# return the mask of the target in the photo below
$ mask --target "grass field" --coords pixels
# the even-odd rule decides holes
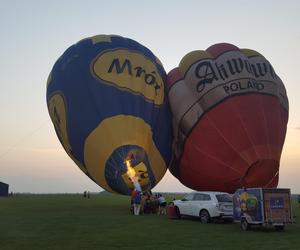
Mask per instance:
[[[172,220],[164,216],[150,215],[134,216],[129,213],[129,197],[113,195],[105,196],[92,196],[89,200],[77,195],[21,195],[7,198],[0,198],[0,250],[16,250],[75,249],[148,249],[300,249],[300,223],[296,223],[300,220],[300,209],[296,203],[292,204],[295,224],[287,226],[285,231],[279,232],[269,228],[259,228],[246,232],[241,231],[239,225],[234,223],[225,224],[219,223],[201,224],[199,220],[191,219]]]

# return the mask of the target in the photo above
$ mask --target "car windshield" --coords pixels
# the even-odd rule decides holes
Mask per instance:
[[[216,197],[219,203],[220,202],[232,202],[232,197],[231,199],[230,195],[226,194],[220,194],[216,195]]]
[[[188,194],[184,196],[182,200],[185,201],[189,201],[193,200],[193,196],[195,195],[192,194]]]

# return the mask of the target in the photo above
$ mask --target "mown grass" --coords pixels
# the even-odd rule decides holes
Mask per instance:
[[[278,232],[271,228],[258,228],[248,232],[242,232],[238,224],[211,223],[202,225],[198,219],[171,220],[164,216],[150,215],[134,216],[129,213],[129,197],[113,195],[109,196],[92,196],[89,200],[77,195],[37,195],[27,196],[23,195],[8,198],[0,198],[0,250],[8,250],[63,249],[81,250],[96,249],[300,249],[300,227],[298,223],[300,216],[300,209],[296,203],[293,204],[293,211],[295,218],[295,224],[287,226],[286,231]]]

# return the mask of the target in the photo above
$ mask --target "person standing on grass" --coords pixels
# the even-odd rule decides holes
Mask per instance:
[[[136,194],[134,198],[134,215],[138,216],[140,214],[141,198],[141,191],[137,190],[136,189]]]
[[[161,194],[157,195],[159,196],[158,200],[159,204],[159,209],[158,213],[159,215],[162,214],[166,214],[166,206],[167,204],[165,199]]]
[[[134,201],[136,194],[136,189],[133,189],[131,193],[131,197],[130,210],[133,215],[134,213]]]
[[[146,214],[150,214],[151,212],[151,210],[152,202],[151,197],[150,195],[147,191],[145,200],[144,205],[144,213]]]

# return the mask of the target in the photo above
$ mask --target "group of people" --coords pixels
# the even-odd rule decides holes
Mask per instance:
[[[83,193],[83,197],[86,198],[90,198],[90,192],[88,191],[84,191]]]
[[[166,214],[166,209],[167,203],[165,199],[161,194],[157,194],[153,195],[151,191],[146,192],[142,192],[136,189],[132,191],[131,196],[131,211],[134,215],[147,214],[157,214],[161,215],[162,214]]]

